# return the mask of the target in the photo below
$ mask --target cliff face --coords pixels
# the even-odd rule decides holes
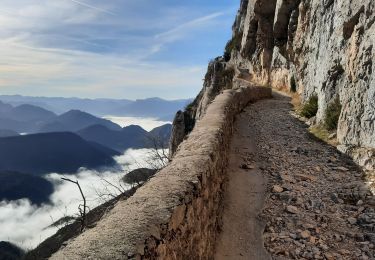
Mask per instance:
[[[374,54],[373,48],[375,40],[375,4],[372,0],[356,1],[314,0],[310,1],[292,0],[267,1],[263,0],[243,1],[233,29],[234,35],[242,33],[240,51],[232,51],[232,61],[239,67],[248,69],[251,76],[251,80],[258,83],[269,84],[273,87],[289,89],[292,80],[296,82],[297,91],[305,102],[312,94],[317,94],[319,107],[315,122],[319,123],[324,120],[327,108],[335,99],[339,98],[342,108],[337,131],[338,140],[341,144],[340,149],[345,150],[359,148],[370,150],[375,148],[375,67],[373,66]],[[371,162],[362,161],[366,165],[371,168]]]
[[[198,98],[199,100],[195,116],[197,120],[211,98],[218,90],[214,80],[221,75],[216,67],[230,68],[235,70],[237,77],[244,78],[257,84],[269,85],[275,88],[289,90],[293,80],[303,102],[316,93],[319,100],[319,107],[315,122],[320,123],[324,121],[328,107],[335,99],[339,98],[342,108],[338,125],[337,136],[340,144],[339,149],[354,156],[358,162],[369,169],[374,169],[375,129],[375,65],[373,67],[375,35],[375,2],[371,0],[354,1],[347,0],[242,0],[233,28],[233,39],[228,43],[226,52],[223,59],[217,59],[210,64],[204,87]],[[227,87],[221,84],[219,90]],[[236,83],[230,87],[236,87]]]

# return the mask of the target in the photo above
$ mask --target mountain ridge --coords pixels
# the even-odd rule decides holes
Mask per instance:
[[[30,174],[39,175],[53,172],[69,174],[74,174],[82,167],[92,169],[100,167],[114,167],[116,163],[112,157],[120,153],[109,148],[103,149],[94,146],[74,133],[66,132],[60,133],[43,133],[21,136],[0,138],[0,171],[15,171]]]
[[[125,127],[120,130],[113,130],[109,129],[102,125],[93,125],[83,129],[82,129],[76,133],[86,140],[90,141],[94,141],[98,143],[116,150],[120,152],[124,152],[127,149],[131,148],[135,149],[144,148],[154,148],[154,145],[157,144],[158,148],[167,148],[172,126],[170,124],[166,124],[155,128],[148,132],[141,127],[137,125],[132,125]],[[152,141],[158,141],[155,143]]]
[[[61,114],[73,109],[80,110],[100,117],[109,115],[116,116],[138,116],[164,118],[172,119],[174,111],[181,109],[192,100],[190,99],[180,99],[170,100],[154,97],[143,99],[130,100],[128,99],[118,99],[100,98],[94,99],[76,98],[42,97],[34,97],[18,95],[0,95],[0,100],[14,105],[29,104],[41,107],[57,114]],[[153,102],[163,103],[169,107],[168,111],[161,110],[154,106],[153,109],[143,110],[143,113],[135,113],[133,106],[139,106],[138,103],[144,103],[149,104]],[[127,109],[131,110],[132,112],[128,114]]]

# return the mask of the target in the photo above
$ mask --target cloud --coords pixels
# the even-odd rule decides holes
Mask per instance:
[[[157,42],[151,49],[151,53],[155,53],[160,51],[160,50],[164,45],[172,43],[182,39],[188,35],[192,31],[198,28],[200,29],[208,24],[217,18],[223,15],[222,11],[217,13],[215,13],[194,19],[177,26],[174,28],[162,33],[155,35],[155,39]]]
[[[158,39],[164,39],[164,41],[170,41],[172,42],[177,40],[187,34],[186,31],[190,29],[200,28],[206,24],[207,23],[223,15],[223,14],[224,13],[220,12],[219,13],[215,13],[211,14],[201,17],[197,18],[182,24],[166,32],[161,33],[156,35],[155,38]]]
[[[82,203],[80,194],[76,186],[68,182],[62,182],[60,178],[67,175],[52,173],[46,177],[55,184],[55,191],[51,196],[52,205],[44,205],[40,207],[33,205],[26,199],[10,202],[0,201],[0,241],[9,241],[18,245],[26,249],[32,249],[47,238],[55,233],[58,229],[54,227],[49,227],[52,223],[65,216],[71,216],[77,214],[77,207]],[[150,149],[139,149],[137,150],[129,149],[121,156],[115,158],[118,163],[122,165],[121,170],[114,172],[99,172],[82,169],[78,175],[68,176],[74,180],[78,180],[88,201],[88,205],[91,209],[98,205],[111,198],[111,194],[119,194],[118,190],[106,182],[107,181],[117,186],[121,186],[125,189],[130,187],[122,183],[122,185],[120,180],[126,172],[141,167],[149,167],[148,160],[150,153]]]
[[[155,128],[163,125],[173,123],[169,121],[161,121],[157,119],[153,118],[130,117],[125,117],[111,116],[109,115],[104,117],[104,118],[113,122],[121,126],[122,127],[124,127],[132,125],[138,125],[147,131],[151,131]]]
[[[74,0],[69,0],[71,1],[82,6],[90,8],[96,10],[112,15],[116,15],[115,13],[99,7],[85,3],[80,1]]]
[[[135,62],[136,57],[126,56],[120,59],[114,55],[107,55],[70,50],[39,48],[26,46],[16,41],[9,41],[5,43],[0,41],[0,47],[3,53],[0,65],[2,83],[0,87],[3,93],[11,93],[15,87],[22,90],[22,93],[31,95],[51,86],[54,95],[63,95],[67,92],[77,96],[96,97],[99,92],[101,97],[123,97],[132,98],[153,96],[155,89],[172,91],[182,85],[188,91],[193,85],[201,86],[200,78],[196,78],[196,74],[203,74],[205,67],[187,66],[175,66],[168,64],[143,62],[139,61]],[[17,48],[17,53],[12,52],[12,48]],[[172,95],[168,98],[177,98],[177,95]],[[30,59],[24,60],[25,55]],[[92,96],[88,93],[92,91]]]
[[[42,95],[53,96],[106,97],[139,98],[155,96],[167,98],[185,98],[195,96],[201,87],[207,61],[213,56],[220,54],[224,43],[209,40],[212,35],[222,35],[224,24],[228,29],[229,35],[231,22],[226,20],[234,14],[219,10],[214,6],[220,6],[224,11],[225,5],[200,3],[194,1],[187,3],[167,3],[157,0],[151,5],[145,0],[133,1],[62,0],[51,1],[43,0],[4,0],[0,9],[0,57],[0,90],[6,94]],[[187,50],[185,46],[198,43],[211,45],[201,49],[197,47]]]

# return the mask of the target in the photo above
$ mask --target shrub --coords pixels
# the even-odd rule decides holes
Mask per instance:
[[[235,69],[231,67],[229,68],[227,68],[221,72],[220,76],[225,80],[228,80],[232,81],[235,74]]]
[[[184,111],[189,111],[193,110],[193,109],[195,105],[195,101],[193,101],[191,102],[185,106]]]
[[[135,184],[139,185],[144,182],[145,182],[150,178],[156,173],[156,170],[144,168],[140,168],[130,172],[127,174],[122,178],[123,182],[133,185]]]
[[[300,112],[300,115],[307,118],[311,118],[315,116],[317,114],[318,108],[318,96],[315,94],[309,98],[309,99],[303,106]]]
[[[338,97],[327,107],[325,118],[325,128],[328,130],[333,130],[337,129],[338,121],[341,113],[342,107],[342,106]]]
[[[234,49],[235,50],[239,51],[241,47],[241,43],[243,34],[243,32],[237,32],[232,38],[232,39],[227,42],[224,53],[224,59],[225,61],[229,61],[231,57],[231,53]]]
[[[296,81],[294,77],[295,76],[292,76],[290,82],[290,91],[294,93],[296,92],[297,88]]]

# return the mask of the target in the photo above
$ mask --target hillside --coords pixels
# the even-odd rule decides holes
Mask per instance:
[[[0,101],[0,124],[7,129],[17,132],[22,133],[27,133],[34,132],[42,124],[55,117],[56,117],[56,114],[40,107],[35,106],[26,104],[14,107],[10,104],[6,104]]]
[[[6,117],[16,120],[24,122],[43,122],[55,117],[57,115],[56,114],[40,107],[27,104],[25,104],[13,108],[9,111],[6,113]]]
[[[0,171],[15,171],[32,174],[41,174],[54,172],[61,173],[75,173],[80,167],[95,168],[115,165],[115,161],[111,157],[120,153],[106,148],[102,148],[95,146],[84,140],[79,136],[72,133],[63,133],[56,133],[38,134],[14,137],[0,138]]]
[[[6,127],[6,129],[14,132],[21,133],[27,133],[31,132],[35,130],[35,126],[36,125],[25,122],[23,122],[7,118],[1,118],[0,116],[0,126],[2,127]]]
[[[137,100],[115,110],[110,114],[117,115],[125,115],[139,117],[150,117],[157,118],[170,121],[173,118],[174,112],[183,108],[189,103],[189,100],[177,100],[169,101],[158,98],[151,98],[147,99]]]
[[[15,131],[6,129],[0,129],[0,138],[3,137],[7,137],[16,136],[20,135]]]
[[[133,148],[135,149],[140,148],[154,148],[154,144],[153,140],[157,141],[157,145],[167,149],[171,131],[171,124],[166,124],[166,125],[156,128],[148,132],[142,128],[138,126],[133,125],[125,127],[120,130],[112,130],[102,125],[93,125],[83,129],[77,132],[77,134],[86,140],[95,142],[111,148],[123,153],[126,149]]]
[[[6,172],[2,171],[0,174],[0,201],[6,200],[9,201],[21,199],[26,198],[30,200],[33,204],[37,204],[48,203],[50,195],[53,193],[54,189],[53,184],[48,181],[42,177],[16,172]]]
[[[5,102],[0,101],[0,114],[6,113],[10,111],[11,109],[12,111],[13,106],[9,104],[3,103]]]
[[[167,124],[160,126],[153,129],[149,132],[150,136],[155,138],[162,144],[167,145],[169,144],[169,140],[171,136],[172,129],[172,125],[170,124]]]
[[[92,125],[102,125],[112,130],[120,130],[121,127],[114,123],[108,120],[99,118],[85,112],[77,110],[71,110],[50,120],[45,123],[39,128],[38,132],[67,132],[65,131],[75,132]]]
[[[3,241],[0,241],[0,260],[17,260],[22,258],[22,257],[25,253],[24,251],[15,245],[11,244],[11,243]]]

